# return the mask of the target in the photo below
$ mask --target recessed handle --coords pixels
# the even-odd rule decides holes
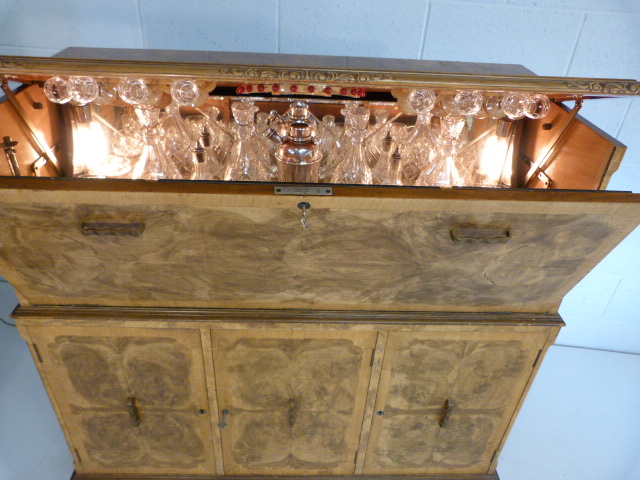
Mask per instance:
[[[447,424],[453,407],[452,402],[448,399],[446,399],[441,410],[439,421],[439,424],[440,428],[444,428]]]
[[[465,243],[478,244],[482,243],[489,244],[501,244],[508,243],[511,239],[511,233],[509,229],[504,227],[488,226],[463,225],[461,226],[455,226],[450,229],[450,237],[454,243]]]
[[[144,232],[145,228],[144,222],[123,223],[111,222],[82,222],[80,225],[80,230],[84,236],[94,235],[103,236],[129,236],[138,237]]]
[[[289,401],[289,426],[292,427],[294,426],[296,418],[297,410],[296,402],[295,398],[291,398]]]
[[[141,417],[137,406],[137,402],[135,397],[127,397],[127,405],[133,426],[136,427],[140,426],[141,422]]]

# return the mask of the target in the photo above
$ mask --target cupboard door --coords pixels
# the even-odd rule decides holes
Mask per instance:
[[[361,332],[261,330],[247,331],[212,331],[215,368],[219,406],[223,420],[221,424],[225,474],[349,474],[354,472],[355,461],[371,370],[370,363],[377,336],[376,332]]]
[[[453,473],[487,473],[493,454],[497,449],[532,372],[534,362],[547,337],[547,333],[514,333],[435,332],[431,333],[389,333],[371,432],[371,437],[366,455],[364,473],[397,474]]]
[[[184,473],[215,473],[212,439],[199,331],[178,330],[118,329],[83,327],[31,326],[29,332],[42,358],[41,368],[47,380],[78,459],[76,470],[86,473]]]

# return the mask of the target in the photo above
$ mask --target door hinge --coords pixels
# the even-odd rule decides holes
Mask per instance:
[[[373,367],[374,364],[374,360],[376,349],[373,349],[372,352],[370,362],[370,367]]]
[[[493,464],[494,461],[497,455],[499,450],[495,450],[492,456],[490,461],[490,465]]]
[[[76,455],[77,458],[80,463],[81,463],[82,459],[81,461],[81,456],[79,454],[78,450],[75,448],[74,448]]]
[[[358,463],[357,462],[358,455],[358,451],[356,451],[354,457],[354,464]]]
[[[35,353],[39,362],[42,363],[43,363],[43,360],[38,348],[36,344],[34,342],[32,345]]]
[[[542,356],[543,350],[540,350],[537,355],[535,360],[533,364],[533,368],[535,368],[538,364]]]

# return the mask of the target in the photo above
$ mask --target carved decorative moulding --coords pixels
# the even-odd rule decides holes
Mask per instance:
[[[249,82],[274,82],[330,85],[366,85],[368,89],[387,90],[393,88],[428,86],[435,88],[525,91],[534,91],[560,98],[570,98],[574,96],[623,96],[640,94],[640,82],[630,79],[569,78],[538,76],[518,65],[479,64],[474,63],[361,58],[215,52],[205,52],[68,48],[53,58],[8,56],[0,57],[0,74],[19,81],[20,78],[45,79],[50,75],[60,73],[108,76],[141,75],[148,77],[182,77],[202,78],[231,86]]]

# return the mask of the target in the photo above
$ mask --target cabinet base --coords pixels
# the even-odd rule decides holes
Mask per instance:
[[[233,476],[229,475],[213,476],[148,475],[104,474],[79,474],[74,471],[71,480],[362,480],[364,477],[367,480],[500,480],[497,472],[492,474],[442,474],[420,475],[355,475],[333,476],[307,476],[301,475],[279,476]]]

